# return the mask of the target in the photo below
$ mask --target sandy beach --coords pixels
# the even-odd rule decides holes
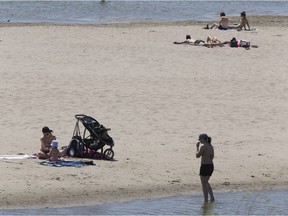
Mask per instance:
[[[200,159],[196,159],[195,155],[197,138],[200,133],[206,133],[211,136],[215,151],[215,171],[210,182],[216,193],[221,191],[256,190],[279,188],[287,188],[288,180],[287,140],[288,98],[288,51],[285,44],[288,38],[288,17],[250,17],[250,24],[256,31],[224,31],[203,29],[205,23],[195,22],[115,24],[111,25],[64,25],[4,23],[0,25],[0,48],[1,130],[0,155],[24,153],[29,155],[39,151],[42,127],[47,125],[53,130],[61,146],[69,145],[76,121],[73,115],[81,113],[92,116],[102,124],[112,129],[109,133],[115,141],[115,161],[99,160],[93,162],[99,165],[79,168],[69,167],[50,167],[37,164],[38,159],[8,160],[0,160],[0,205],[1,209],[71,206],[194,193],[202,193],[199,175]],[[247,40],[259,47],[249,49],[224,47],[213,48],[185,45],[176,45],[172,42],[185,40],[186,34],[190,34],[192,38],[205,40],[208,35],[216,37],[222,41],[230,40],[234,37]]]

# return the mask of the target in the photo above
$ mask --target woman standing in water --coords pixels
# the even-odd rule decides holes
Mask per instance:
[[[207,202],[208,200],[208,193],[210,196],[210,201],[215,201],[212,188],[209,182],[209,180],[214,170],[213,160],[214,158],[214,149],[211,143],[211,137],[210,137],[206,134],[200,134],[199,137],[199,142],[197,142],[196,147],[197,148],[196,153],[196,157],[199,158],[201,157],[201,162],[200,173],[199,173],[201,181],[203,193],[204,195],[204,201]]]

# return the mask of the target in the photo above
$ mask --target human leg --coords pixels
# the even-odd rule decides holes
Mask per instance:
[[[211,29],[213,29],[219,26],[218,24],[214,23],[213,23],[210,28]]]
[[[213,201],[215,200],[212,187],[211,186],[209,182],[210,176],[208,176],[207,185],[208,192],[210,196],[210,200]]]
[[[49,157],[49,155],[41,151],[39,152],[38,153],[38,158],[41,159],[48,159]]]
[[[207,202],[208,200],[208,180],[207,176],[200,176],[202,187],[202,189],[204,197],[204,201]]]
[[[201,181],[204,198],[204,201],[207,202],[208,200],[208,195],[210,195],[210,200],[213,201],[214,201],[214,197],[212,188],[209,182],[209,180],[214,170],[214,165],[212,164],[201,164],[200,169],[200,173],[199,173]],[[210,39],[212,39],[211,36]]]
[[[67,147],[63,147],[62,151],[59,152],[60,157],[62,157],[66,156],[68,148]]]

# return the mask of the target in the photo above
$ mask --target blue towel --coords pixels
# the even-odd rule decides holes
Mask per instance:
[[[92,162],[94,161],[81,161],[77,160],[79,161],[56,161],[58,162],[50,161],[43,161],[37,162],[38,164],[48,166],[61,167],[65,167],[63,166],[68,167],[66,166],[73,167],[81,167],[91,165],[96,165]]]

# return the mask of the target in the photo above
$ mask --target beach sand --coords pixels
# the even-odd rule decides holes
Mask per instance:
[[[72,136],[76,120],[73,115],[81,113],[92,116],[102,124],[112,129],[109,133],[114,139],[115,161],[95,160],[98,165],[79,168],[67,167],[60,168],[37,165],[38,159],[10,160],[0,160],[0,205],[2,209],[85,205],[108,202],[194,193],[202,193],[199,175],[200,159],[196,159],[195,155],[197,138],[200,133],[206,133],[211,136],[215,151],[215,171],[210,181],[214,191],[256,190],[287,187],[288,179],[287,141],[288,139],[287,128],[288,87],[287,82],[288,52],[285,42],[288,38],[287,17],[251,17],[250,25],[257,31],[222,31],[201,29],[205,25],[199,22],[167,23],[142,23],[110,25],[94,25],[2,24],[0,30],[0,47],[1,131],[0,154],[35,153],[40,149],[41,128],[46,125],[53,129],[61,146],[68,145]],[[173,41],[184,41],[186,33],[195,39],[206,39],[208,35],[214,36],[223,41],[229,40],[233,37],[248,40],[259,47],[250,49],[225,47],[221,48],[210,48],[186,45],[174,45]]]

